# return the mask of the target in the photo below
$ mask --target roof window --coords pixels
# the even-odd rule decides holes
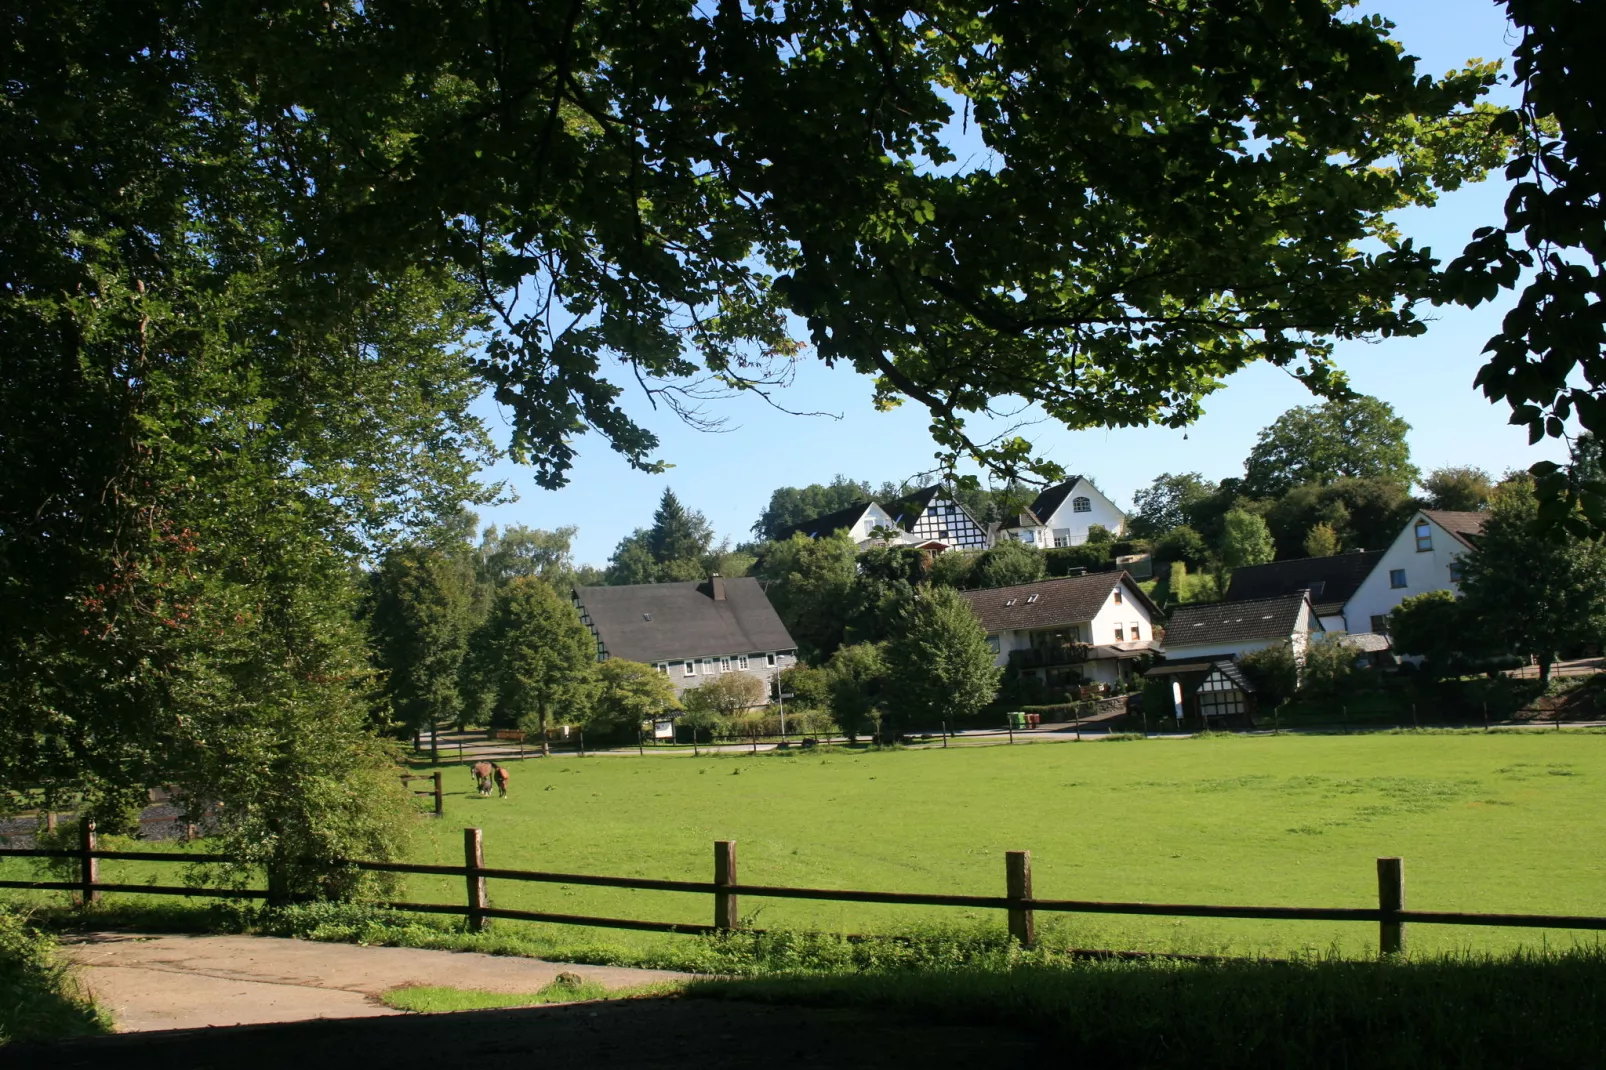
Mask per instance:
[[[1036,593],[1029,595],[1026,600],[1027,604],[1032,604],[1037,602],[1040,596]]]
[[[642,616],[644,621],[650,622],[654,619],[650,613],[643,613]]]
[[[1007,600],[1004,604],[1005,607],[1011,607],[1016,604],[1017,600],[1012,598]]]

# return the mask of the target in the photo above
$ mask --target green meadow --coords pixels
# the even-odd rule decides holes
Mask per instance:
[[[461,863],[463,826],[483,828],[486,862],[491,867],[711,880],[713,840],[735,839],[743,882],[876,890],[1003,894],[1005,850],[1031,849],[1038,897],[1332,907],[1376,905],[1376,857],[1404,857],[1408,907],[1453,911],[1606,914],[1606,734],[1567,732],[1235,737],[885,751],[644,758],[607,756],[532,759],[512,765],[511,798],[479,798],[466,767],[447,766],[445,820],[420,817],[412,855],[418,862]],[[1375,924],[1040,914],[1046,940],[1068,946],[1236,954],[1372,954],[1376,946]],[[744,898],[740,913],[756,927],[887,934],[930,926],[1003,927],[1000,912]],[[709,896],[492,881],[489,893],[498,907],[706,923],[714,913]],[[1413,953],[1595,946],[1596,933],[1413,925],[1408,940]],[[641,948],[682,937],[499,923],[560,944],[609,942]],[[461,878],[407,877],[405,900],[460,902]],[[149,879],[145,867],[105,863],[106,879]]]

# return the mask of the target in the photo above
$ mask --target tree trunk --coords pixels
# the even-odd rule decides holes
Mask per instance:
[[[541,747],[543,756],[550,756],[550,749],[548,735],[548,714],[546,702],[542,702],[538,708],[538,721],[541,740]]]

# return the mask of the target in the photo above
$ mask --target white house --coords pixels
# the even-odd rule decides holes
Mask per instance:
[[[1086,542],[1089,529],[1097,524],[1118,536],[1125,533],[1126,515],[1084,477],[1076,476],[1041,492],[1025,513],[999,527],[999,536],[1046,548],[1073,546]]]
[[[1195,662],[1222,656],[1236,657],[1287,642],[1301,659],[1314,633],[1321,635],[1323,626],[1307,591],[1269,598],[1205,604],[1188,604],[1177,607],[1166,625],[1162,651],[1168,663]]]
[[[981,550],[988,547],[987,529],[943,486],[933,485],[886,504],[871,501],[858,503],[841,510],[806,521],[779,533],[783,539],[799,532],[813,538],[827,536],[838,530],[844,531],[862,548],[886,544],[919,546],[937,549],[957,548]]]
[[[1066,685],[1076,677],[1089,682],[1113,683],[1129,676],[1131,660],[1156,652],[1154,625],[1160,611],[1126,572],[1106,572],[961,593],[985,629],[999,666],[1014,665],[1023,675],[1036,676],[1051,685]]]
[[[1326,633],[1365,632],[1370,622],[1362,617],[1354,628],[1345,612],[1348,603],[1385,555],[1379,551],[1355,551],[1331,556],[1287,560],[1240,567],[1233,571],[1225,598],[1227,602],[1263,599],[1291,595],[1307,589]]]
[[[940,544],[940,548],[986,549],[988,545],[987,529],[942,485],[934,485],[915,492],[885,507],[905,534],[902,541],[914,545]]]
[[[1344,615],[1350,631],[1387,632],[1387,615],[1407,597],[1431,591],[1445,590],[1460,595],[1460,559],[1472,546],[1488,514],[1477,512],[1418,510],[1345,604]]]

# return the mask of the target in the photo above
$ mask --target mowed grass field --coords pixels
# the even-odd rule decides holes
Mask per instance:
[[[461,864],[463,826],[481,827],[489,867],[710,880],[715,839],[738,841],[740,878],[748,883],[1002,895],[1005,850],[1031,849],[1038,897],[1334,907],[1376,905],[1375,858],[1404,856],[1408,906],[1422,909],[1606,915],[1606,733],[1538,733],[1235,737],[753,756],[549,758],[511,764],[511,798],[479,798],[465,766],[446,766],[446,818],[420,818],[412,854],[415,861]],[[1375,953],[1376,925],[1044,914],[1038,921],[1049,942],[1074,946],[1238,954]],[[745,920],[760,927],[885,933],[932,925],[1003,927],[1001,912],[747,898],[740,905]],[[710,896],[491,881],[491,898],[498,907],[708,923],[713,913]],[[1413,925],[1408,945],[1416,953],[1598,943],[1594,933]],[[618,944],[640,947],[683,937],[499,921],[553,945]],[[462,879],[413,876],[402,896],[411,901],[462,902]],[[176,879],[176,868],[103,862],[104,880]]]
[[[1606,915],[1606,734],[1413,734],[1355,736],[1228,737],[888,752],[665,758],[556,758],[513,764],[510,799],[477,797],[466,768],[448,767],[446,820],[422,822],[414,854],[422,861],[461,862],[463,826],[482,827],[489,867],[711,880],[713,840],[736,839],[742,881],[833,888],[1003,894],[1005,850],[1030,848],[1039,897],[1298,906],[1375,906],[1377,856],[1405,857],[1408,905],[1423,909]],[[1302,950],[1366,954],[1376,949],[1376,925],[1041,914],[1053,941],[1088,947],[1278,954]],[[740,911],[755,926],[887,933],[925,924],[1002,925],[1000,912],[746,898]],[[707,922],[713,914],[708,896],[492,881],[496,905],[568,913]],[[1409,934],[1413,952],[1596,943],[1592,933],[1416,925]],[[461,880],[413,877],[407,898],[455,901],[462,896]],[[606,938],[632,942],[665,938],[618,932]]]

